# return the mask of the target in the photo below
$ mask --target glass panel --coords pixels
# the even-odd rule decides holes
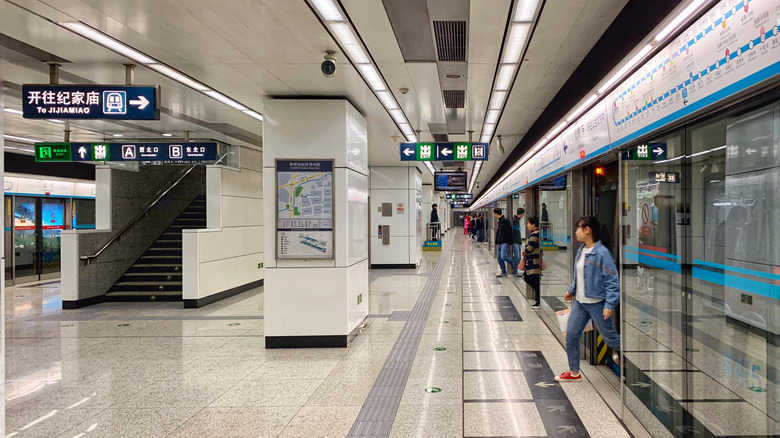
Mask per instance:
[[[690,318],[688,360],[692,369],[698,371],[689,375],[688,409],[695,419],[690,426],[706,434],[766,436],[778,433],[778,367],[780,363],[777,352],[778,316],[778,285],[780,281],[780,167],[778,163],[779,125],[777,104],[748,113],[693,127],[690,136],[691,150],[687,164],[690,168],[691,184],[690,237],[691,293],[688,308]]]
[[[4,207],[3,211],[4,215],[4,241],[5,273],[5,279],[10,280],[13,276],[13,253],[14,243],[12,231],[13,217],[12,203],[14,199],[10,196],[6,196],[4,199]]]
[[[684,157],[682,132],[645,144],[651,148],[666,148],[668,159],[661,161],[629,160],[621,161],[621,187],[627,208],[620,220],[624,234],[619,253],[622,267],[621,288],[622,295],[621,318],[625,384],[623,391],[625,405],[652,430],[658,429],[648,418],[648,410],[669,431],[678,436],[683,436],[675,428],[682,424],[683,412],[678,401],[687,399],[688,393],[684,361],[686,345],[684,333],[684,299],[687,283],[682,273],[683,241],[688,221],[680,176]]]
[[[14,229],[15,277],[20,277],[34,275],[37,273],[36,255],[36,204],[34,198],[16,197],[16,202],[14,208]]]
[[[41,273],[59,272],[61,263],[60,254],[60,248],[61,232],[64,228],[64,202],[61,200],[49,200],[43,199],[41,206],[41,231],[42,235],[41,244]]]
[[[565,174],[540,184],[540,237],[544,254],[543,259],[548,267],[541,277],[541,284],[540,291],[542,308],[551,315],[552,320],[556,320],[555,312],[565,308],[563,297],[572,281],[572,272],[570,251],[576,250],[578,244],[571,240],[571,187],[569,175]],[[528,233],[525,228],[524,235]]]
[[[73,199],[73,206],[72,229],[95,229],[95,200],[89,199]]]

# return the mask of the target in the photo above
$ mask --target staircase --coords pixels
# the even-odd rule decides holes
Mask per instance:
[[[206,196],[198,196],[185,209],[151,245],[142,255],[112,287],[104,296],[104,301],[182,301],[182,230],[206,228]]]

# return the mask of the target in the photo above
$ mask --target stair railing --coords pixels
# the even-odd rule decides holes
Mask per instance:
[[[179,178],[166,188],[158,191],[153,202],[152,202],[138,215],[129,223],[109,240],[106,244],[93,254],[80,256],[80,258],[84,264],[88,264],[93,260],[97,258],[108,248],[114,243],[121,239],[122,235],[132,228],[135,224],[148,214],[152,208],[156,205],[172,190],[196,168],[202,164],[194,164],[180,174]],[[226,152],[216,160],[214,164],[218,164],[224,160],[227,157],[228,153]]]
[[[93,254],[80,256],[80,258],[84,264],[88,264],[93,260],[97,258],[108,248],[117,241],[138,222],[147,215],[150,211],[154,207],[198,166],[193,164],[191,167],[181,172],[179,177],[171,184],[166,188],[159,190],[155,196],[153,201],[139,214],[130,222],[110,239],[106,244],[101,247],[98,251]]]

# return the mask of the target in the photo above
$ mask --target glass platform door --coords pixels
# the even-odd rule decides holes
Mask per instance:
[[[14,277],[16,279],[38,275],[37,252],[38,246],[36,228],[37,230],[38,212],[36,199],[31,197],[16,197],[13,209],[13,213]]]

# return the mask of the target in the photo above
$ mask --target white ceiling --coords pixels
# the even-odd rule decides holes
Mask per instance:
[[[62,65],[62,72],[96,83],[123,83],[125,58],[52,23],[79,20],[177,69],[261,113],[264,99],[287,96],[346,96],[368,119],[370,164],[374,166],[403,166],[393,136],[402,137],[392,120],[342,53],[337,53],[338,68],[334,78],[323,78],[319,68],[326,50],[338,47],[303,0],[0,0],[0,32],[71,62]],[[547,0],[534,36],[496,133],[504,135],[504,147],[510,152],[621,9],[627,0]],[[192,138],[212,138],[226,142],[247,144],[246,135],[262,137],[262,123],[143,67],[136,67],[135,84],[162,84],[162,106],[173,112],[159,121],[119,123],[104,121],[74,121],[71,141],[97,141],[119,132],[127,138],[158,138],[163,131],[180,135],[189,130]],[[444,123],[444,111],[436,63],[405,63],[381,0],[341,0],[344,7],[398,101],[415,128],[422,130],[420,140],[432,140],[427,124]],[[469,23],[467,129],[475,130],[475,142],[482,124],[511,4],[511,0],[471,0]],[[24,120],[16,114],[5,113],[5,133],[42,140],[61,140],[63,125],[50,122]],[[48,82],[47,67],[36,61],[16,61],[3,67],[1,80],[15,84]],[[490,161],[484,165],[478,181],[482,188],[504,159],[492,147]],[[21,109],[21,102],[6,89],[6,106]],[[466,135],[450,135],[450,141],[467,141]],[[427,182],[432,181],[426,168],[418,164]],[[399,88],[409,88],[408,94],[401,94]]]

